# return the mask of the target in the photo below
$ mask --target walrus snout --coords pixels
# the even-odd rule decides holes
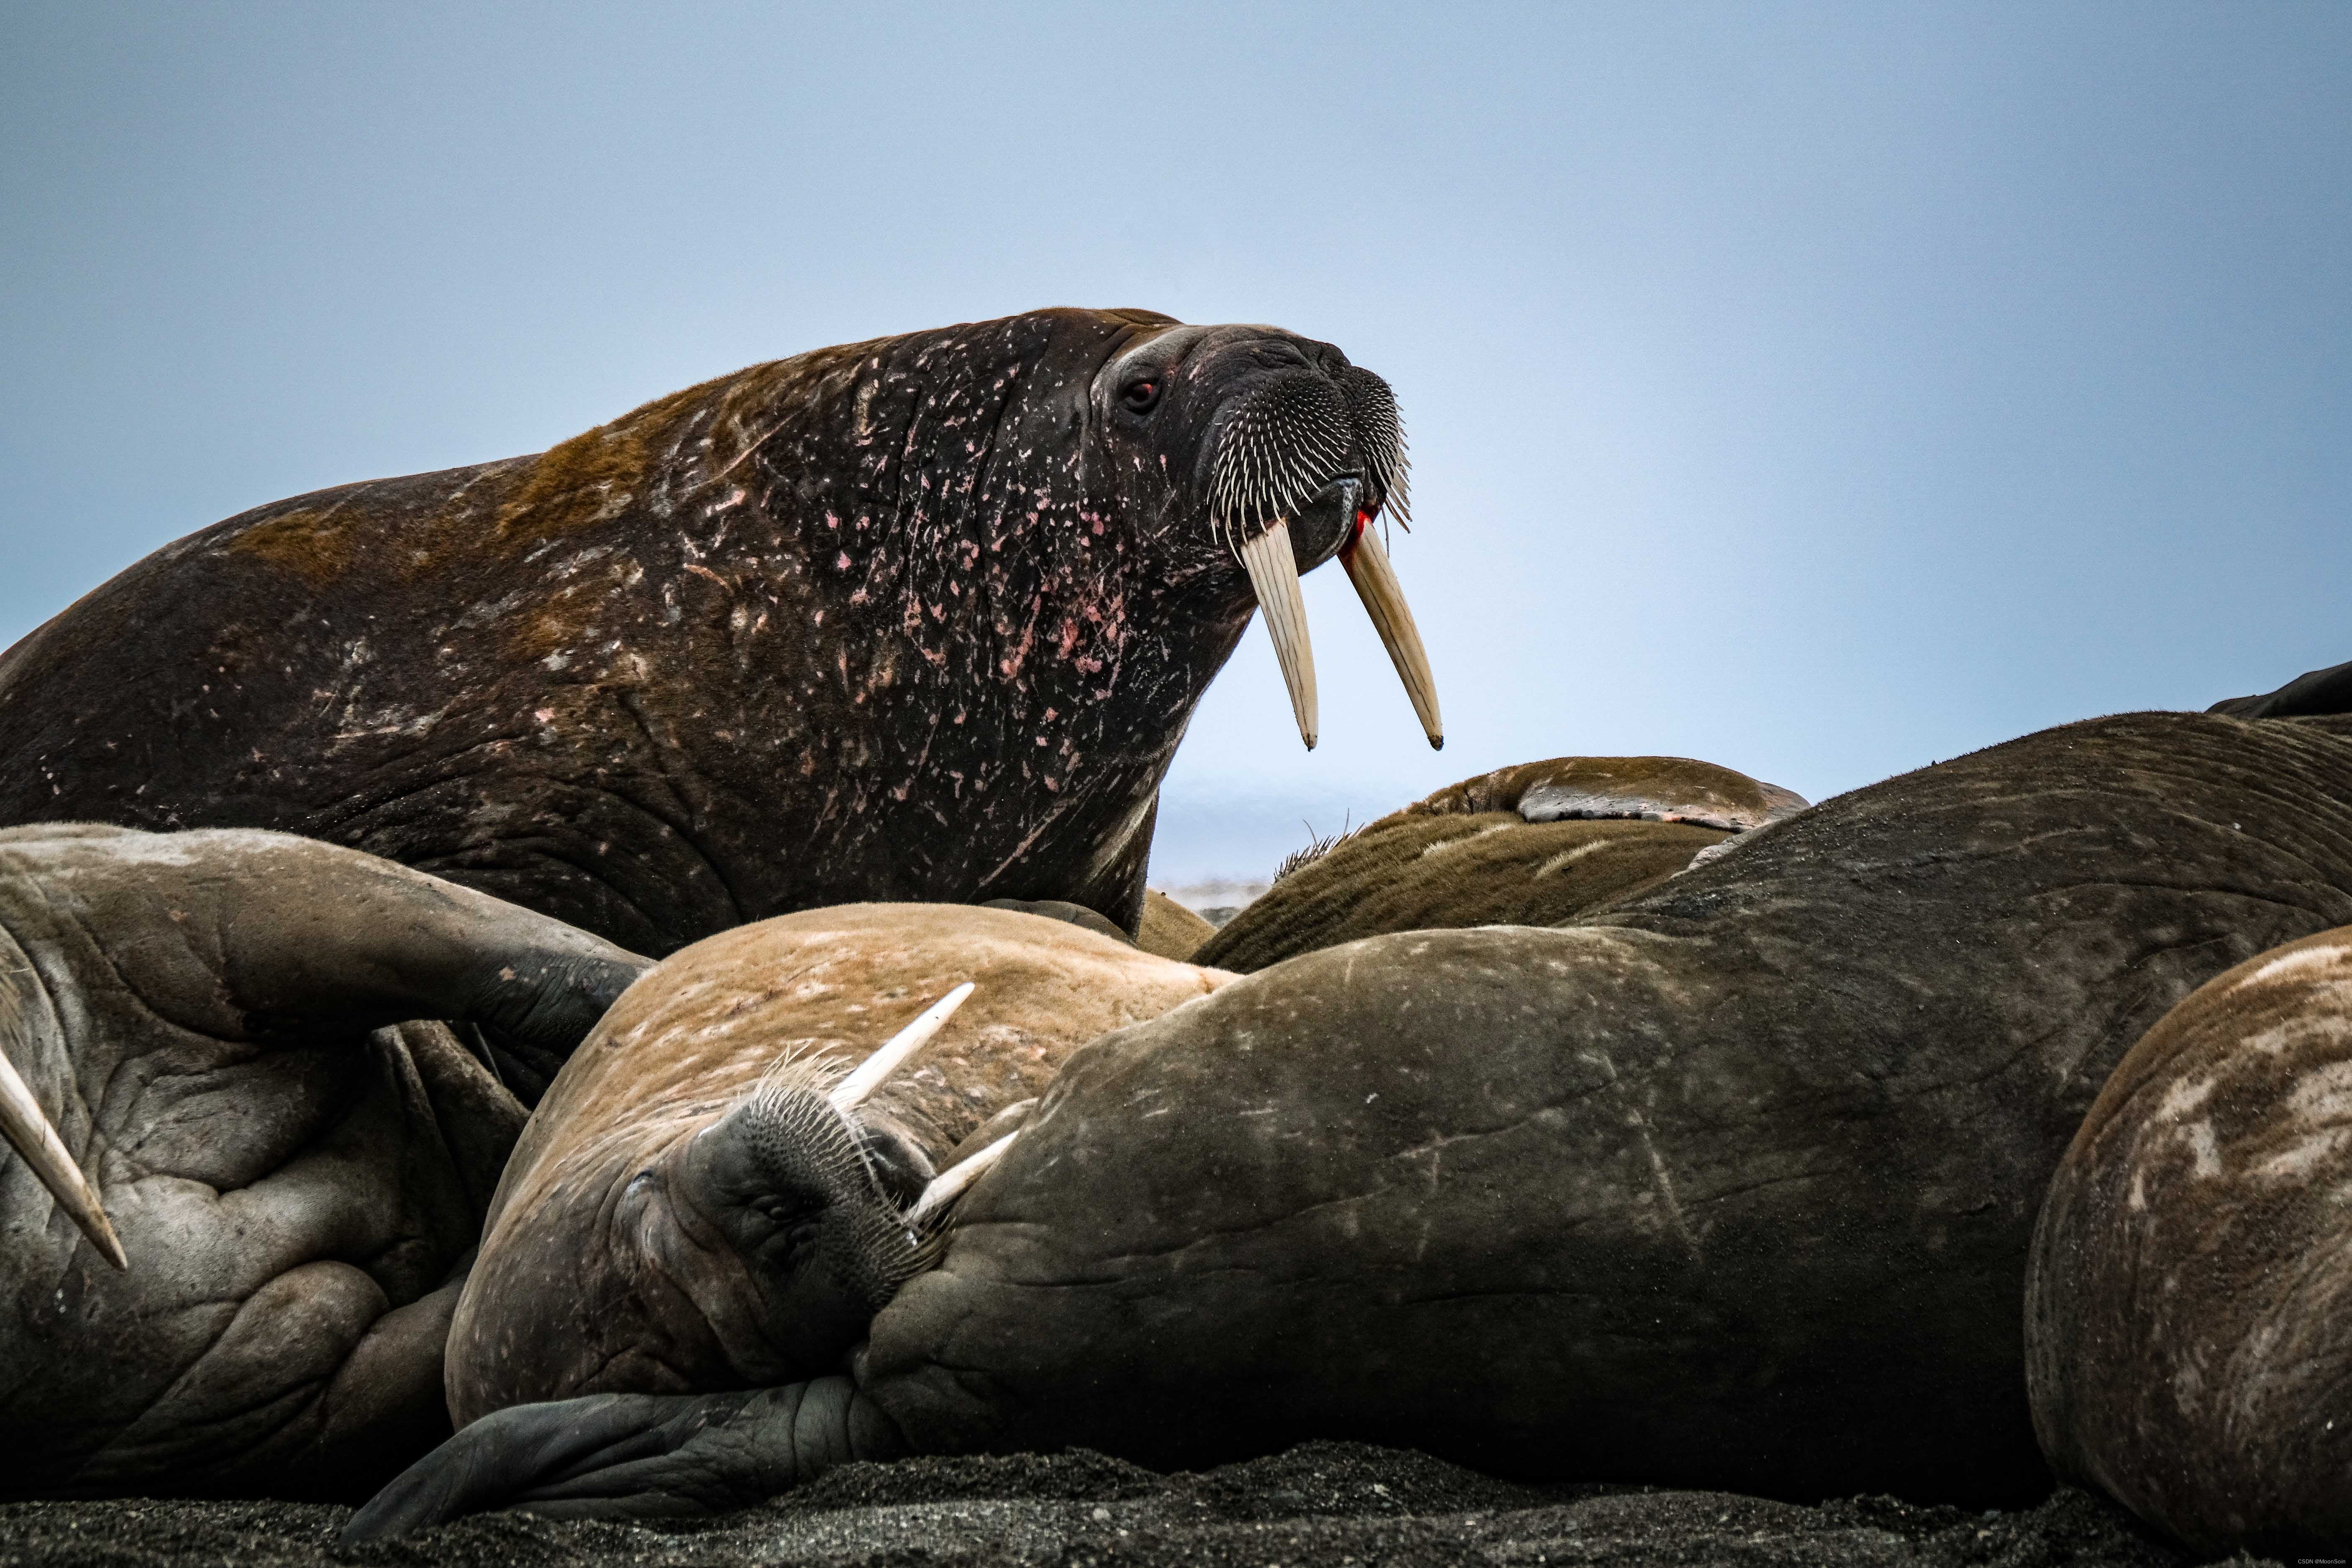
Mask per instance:
[[[917,1268],[917,1244],[857,1118],[812,1085],[803,1082],[763,1086],[689,1142],[677,1177],[681,1196],[722,1233],[760,1281],[778,1321],[794,1324],[794,1337],[820,1342],[804,1358],[809,1364],[826,1366],[841,1347],[824,1329],[840,1322],[854,1329],[884,1305]]]
[[[1392,391],[1384,380],[1324,344],[1318,358],[1286,343],[1250,344],[1254,374],[1244,374],[1219,409],[1203,450],[1212,532],[1233,549],[1248,574],[1281,667],[1303,741],[1311,751],[1318,740],[1318,702],[1313,660],[1297,576],[1336,555],[1341,559],[1396,668],[1433,749],[1443,745],[1444,727],[1428,660],[1411,612],[1381,540],[1368,526],[1384,514],[1409,521],[1406,445]]]

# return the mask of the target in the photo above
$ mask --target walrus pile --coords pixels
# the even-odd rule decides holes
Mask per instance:
[[[816,351],[690,387],[533,457],[344,487],[263,506],[175,542],[94,591],[0,658],[0,824],[74,818],[152,829],[241,826],[292,831],[371,852],[525,905],[655,957],[749,920],[856,900],[1069,900],[1137,930],[1159,784],[1197,703],[1262,605],[1309,745],[1317,733],[1313,664],[1297,576],[1336,555],[1354,580],[1433,741],[1442,738],[1432,676],[1376,525],[1408,513],[1403,434],[1389,386],[1334,347],[1267,326],[1186,326],[1149,311],[1055,310]],[[503,1063],[528,1101],[559,1063]]]
[[[1157,1469],[1210,1468],[1322,1439],[1409,1448],[1514,1479],[2014,1508],[2078,1480],[2199,1550],[2323,1548],[2347,1531],[2352,1174],[2352,666],[2199,713],[2133,713],[2052,729],[1822,803],[1686,758],[1556,758],[1465,779],[1328,847],[1213,937],[1143,895],[1157,787],[1203,687],[1262,608],[1306,742],[1318,723],[1297,573],[1340,558],[1436,742],[1435,689],[1376,525],[1406,515],[1402,437],[1388,387],[1331,347],[1265,327],[1187,328],[1144,312],[1049,311],[806,354],[689,390],[538,458],[331,491],[249,513],[159,552],[1,657],[0,977],[0,1313],[6,1495],[374,1497],[343,1526],[353,1543],[504,1507],[574,1519],[712,1514],[803,1488],[847,1462],[1087,1447]]]

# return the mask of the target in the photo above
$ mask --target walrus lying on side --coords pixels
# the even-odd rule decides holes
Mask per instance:
[[[1858,791],[1740,837],[1724,854],[1601,914],[1559,929],[1499,928],[1387,935],[1304,954],[1076,1054],[997,1164],[965,1194],[937,1268],[915,1276],[877,1316],[852,1373],[758,1392],[678,1397],[617,1395],[509,1409],[469,1426],[351,1521],[354,1540],[503,1504],[558,1514],[643,1513],[740,1507],[852,1457],[1087,1446],[1157,1466],[1195,1466],[1325,1436],[1415,1447],[1506,1474],[1623,1479],[1797,1498],[1879,1491],[1982,1504],[2037,1497],[2049,1484],[2026,1405],[2021,1303],[2035,1212],[2070,1138],[2126,1047],[2197,985],[2259,951],[2352,921],[2352,722],[2137,713],[2054,729]]]
[[[0,1496],[163,1494],[362,1498],[449,1432],[441,1376],[443,1344],[487,1205],[525,1113],[442,1026],[421,1017],[496,1026],[529,1047],[568,1051],[646,963],[547,918],[361,854],[288,836],[233,829],[157,835],[83,824],[0,829],[0,1131],[16,1152],[0,1157]]]
[[[1261,604],[1309,744],[1316,731],[1313,668],[1297,574],[1338,555],[1358,585],[1433,741],[1440,730],[1427,662],[1373,522],[1406,514],[1404,444],[1390,387],[1334,347],[1269,326],[1186,326],[1146,310],[1051,310],[807,353],[680,391],[539,455],[321,491],[259,508],[174,542],[102,585],[0,657],[0,823],[75,816],[142,827],[249,826],[292,830],[415,866],[656,955],[751,919],[855,900],[1068,900],[1136,931],[1158,788],[1194,708]],[[559,1063],[507,1064],[529,1100]]]
[[[1808,804],[1793,793],[1713,764],[1673,757],[1562,757],[1501,769],[1449,786],[1364,826],[1277,877],[1272,887],[1193,950],[1199,962],[1248,973],[1301,953],[1377,933],[1493,924],[1557,925],[1650,888],[1743,833],[1792,815]]]
[[[2352,1538],[2352,928],[2340,928],[2266,952],[2210,981],[2166,1016],[2124,1058],[2080,1128],[2050,1188],[2037,1231],[2027,1297],[2028,1368],[2034,1418],[2045,1452],[2062,1477],[2103,1489],[2151,1523],[2213,1556],[2242,1551],[2291,1561],[2338,1553]]]
[[[790,1382],[837,1370],[874,1315],[922,1264],[920,1199],[932,1177],[1007,1135],[1078,1046],[1210,993],[1231,975],[1146,954],[1121,940],[1034,914],[970,907],[894,904],[844,906],[771,920],[709,938],[666,960],[628,991],[583,1043],[537,1110],[500,1182],[452,1331],[446,1373],[450,1410],[460,1426],[503,1406],[603,1392],[708,1392]],[[959,985],[972,994],[905,1068],[870,1059],[878,1046]]]

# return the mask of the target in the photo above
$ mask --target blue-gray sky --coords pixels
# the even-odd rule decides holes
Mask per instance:
[[[1452,742],[1432,755],[1339,573],[1309,578],[1325,742],[1301,752],[1262,634],[1254,629],[1202,710],[1170,782],[1160,876],[1260,870],[1303,837],[1496,764],[1564,752],[1695,754],[1822,796],[2049,723],[2131,707],[2201,706],[2352,655],[2352,5],[121,5],[14,2],[0,28],[0,644],[164,541],[257,503],[329,484],[531,451],[706,375],[822,344],[1057,303],[1150,306],[1192,321],[1270,321],[1336,342],[1395,384],[1412,439],[1417,531],[1394,546],[1439,675]]]

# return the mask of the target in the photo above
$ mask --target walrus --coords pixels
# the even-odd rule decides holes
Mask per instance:
[[[1074,1055],[997,1164],[964,1193],[936,1267],[913,1276],[876,1317],[848,1373],[699,1398],[619,1394],[506,1409],[466,1428],[352,1518],[354,1541],[496,1505],[562,1515],[740,1507],[849,1458],[1088,1447],[1154,1466],[1193,1467],[1322,1436],[1413,1447],[1506,1475],[1626,1480],[1799,1499],[1874,1491],[1979,1506],[2039,1498],[2051,1485],[2026,1406],[2021,1301],[2035,1213],[2069,1140],[2126,1047],[2198,985],[2255,952],[2352,921],[2352,720],[2268,721],[2153,712],[2069,724],[1864,788],[1738,837],[1723,854],[1577,923],[1392,933],[1302,954]]]
[[[568,1051],[647,962],[547,918],[360,853],[294,837],[242,829],[158,835],[95,825],[46,825],[0,830],[0,1496],[224,1495],[362,1499],[450,1432],[440,1377],[444,1340],[488,1200],[525,1113],[440,1022],[496,1026],[529,1046]]]
[[[2342,927],[2268,951],[2211,980],[2170,1012],[2124,1057],[2078,1131],[2049,1189],[2036,1233],[2026,1300],[2029,1391],[2042,1447],[2060,1476],[2100,1489],[2203,1554],[2246,1552],[2291,1560],[2340,1552],[2352,1532],[2352,927]]]
[[[1136,931],[1158,787],[1197,702],[1262,603],[1308,742],[1316,738],[1312,662],[1296,578],[1337,554],[1359,587],[1433,739],[1443,740],[1427,660],[1381,538],[1408,510],[1404,440],[1389,385],[1333,346],[1267,326],[1187,326],[1150,311],[1056,309],[825,349],[740,371],[658,400],[539,455],[328,489],[257,508],[171,544],[94,591],[0,657],[0,823],[73,816],[139,827],[251,826],[296,832],[383,856],[528,907],[655,957],[750,920],[854,900],[1067,900]],[[520,1064],[528,1100],[557,1063]]]
[[[1140,952],[1123,939],[1034,914],[959,906],[868,903],[782,916],[704,940],[662,962],[623,995],[558,1077],[504,1171],[455,1321],[445,1370],[449,1407],[459,1426],[505,1405],[605,1392],[709,1392],[792,1382],[838,1369],[875,1313],[920,1265],[922,1197],[940,1171],[978,1173],[1078,1046],[1210,993],[1233,976]],[[961,989],[972,999],[936,1024],[930,1005]]]
[[[1279,873],[1268,890],[1193,949],[1201,962],[1247,973],[1318,948],[1387,932],[1496,924],[1556,925],[1654,886],[1747,832],[1806,808],[1802,796],[1714,764],[1674,757],[1561,757],[1500,769],[1448,786],[1341,837]]]
[[[2270,693],[2224,700],[2207,710],[2247,718],[2280,718],[2321,716],[2352,711],[2352,661],[2305,674]]]

